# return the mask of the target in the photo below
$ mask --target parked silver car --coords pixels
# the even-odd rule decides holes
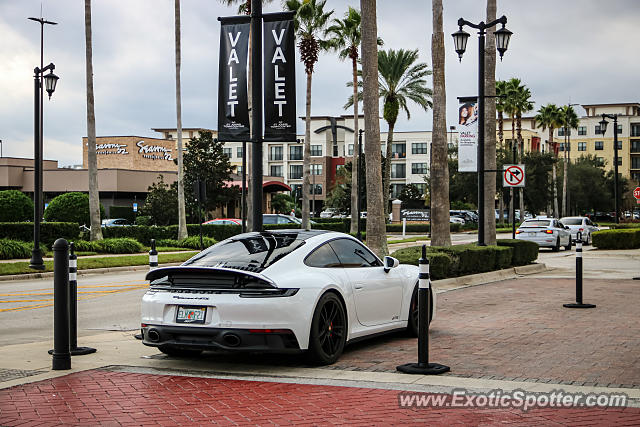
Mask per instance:
[[[541,247],[551,247],[555,252],[559,251],[561,246],[564,246],[566,250],[571,250],[572,242],[571,233],[569,227],[564,225],[560,220],[553,218],[538,218],[534,219],[525,220],[516,231],[516,239],[532,241],[536,243]]]
[[[591,234],[596,231],[599,231],[599,228],[589,218],[576,216],[577,217],[564,217],[560,219],[562,223],[570,228],[572,240],[577,242],[577,236],[578,232],[581,232],[582,242],[588,246],[591,242]]]

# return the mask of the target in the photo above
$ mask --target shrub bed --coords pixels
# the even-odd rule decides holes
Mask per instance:
[[[127,254],[143,252],[143,245],[135,239],[127,238],[109,238],[97,241],[90,241],[78,240],[74,244],[75,251],[119,254]]]
[[[427,247],[427,255],[430,265],[430,273],[433,280],[443,279],[448,277],[452,277],[450,274],[452,260],[451,256],[445,253],[436,251],[436,248]],[[400,263],[405,264],[418,265],[418,261],[421,256],[421,246],[414,246],[395,251],[392,255],[399,260]]]
[[[635,229],[640,228],[640,222],[625,222],[627,223],[622,223],[616,224],[614,223],[610,225],[610,229]]]
[[[32,252],[31,250],[33,245],[25,242],[7,239],[0,239],[0,259],[17,259],[30,258]]]
[[[511,265],[516,266],[520,266],[529,264],[536,260],[538,256],[539,246],[534,242],[510,239],[497,239],[497,245],[500,246],[511,247],[513,250]]]
[[[68,240],[74,240],[78,238],[79,232],[78,224],[70,222],[42,222],[40,228],[40,239],[47,247],[51,246],[56,239],[61,238]],[[33,241],[34,224],[31,222],[0,222],[0,235],[4,238],[26,242]]]
[[[592,244],[599,249],[635,249],[640,248],[640,228],[628,228],[626,229],[621,229],[603,230],[592,233]]]

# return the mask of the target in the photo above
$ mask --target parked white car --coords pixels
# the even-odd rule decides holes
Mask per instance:
[[[555,252],[559,251],[561,246],[564,246],[566,250],[571,250],[572,244],[571,233],[569,227],[565,226],[560,220],[553,218],[538,218],[534,219],[525,220],[516,231],[516,239],[532,241],[536,243],[541,247],[551,247]]]
[[[297,229],[241,234],[218,243],[191,258],[180,266],[155,269],[146,274],[151,286],[142,299],[141,329],[144,345],[157,347],[164,353],[175,356],[196,355],[204,350],[305,352],[318,364],[333,364],[342,353],[344,346],[351,341],[384,332],[405,329],[416,336],[418,329],[418,309],[417,296],[418,266],[400,265],[397,259],[388,256],[381,260],[359,241],[347,234],[317,230],[305,231]],[[431,297],[433,311],[437,305]]]
[[[564,217],[560,219],[563,225],[568,226],[571,232],[571,236],[573,241],[577,241],[578,237],[577,236],[578,232],[581,232],[582,242],[588,246],[591,242],[591,234],[596,231],[599,231],[599,229],[589,218],[585,217]]]
[[[457,216],[450,216],[450,223],[454,223],[465,224],[465,220]]]

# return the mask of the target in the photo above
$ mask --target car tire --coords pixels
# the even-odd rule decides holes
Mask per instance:
[[[327,292],[320,299],[313,314],[309,339],[308,359],[314,364],[323,365],[333,364],[339,358],[343,351],[346,342],[347,330],[347,323],[346,312],[341,300],[334,292]]]
[[[564,247],[566,251],[570,251],[572,247],[572,238],[570,237],[569,236],[568,245]]]
[[[161,352],[169,356],[176,357],[194,357],[199,356],[202,352],[202,350],[192,349],[187,349],[179,347],[168,345],[162,345],[158,347]]]
[[[560,250],[560,238],[558,237],[555,245],[552,250],[554,251],[552,252],[559,252]]]
[[[408,319],[407,330],[412,337],[417,337],[419,333],[419,320],[418,297],[418,292],[419,288],[416,283],[412,296],[409,309],[409,314]],[[429,324],[433,317],[433,295],[432,288],[429,288],[429,304],[430,308],[429,313]]]

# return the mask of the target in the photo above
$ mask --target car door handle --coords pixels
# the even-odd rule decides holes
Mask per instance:
[[[362,285],[356,285],[353,287],[357,290],[359,290],[363,289],[364,286]]]

